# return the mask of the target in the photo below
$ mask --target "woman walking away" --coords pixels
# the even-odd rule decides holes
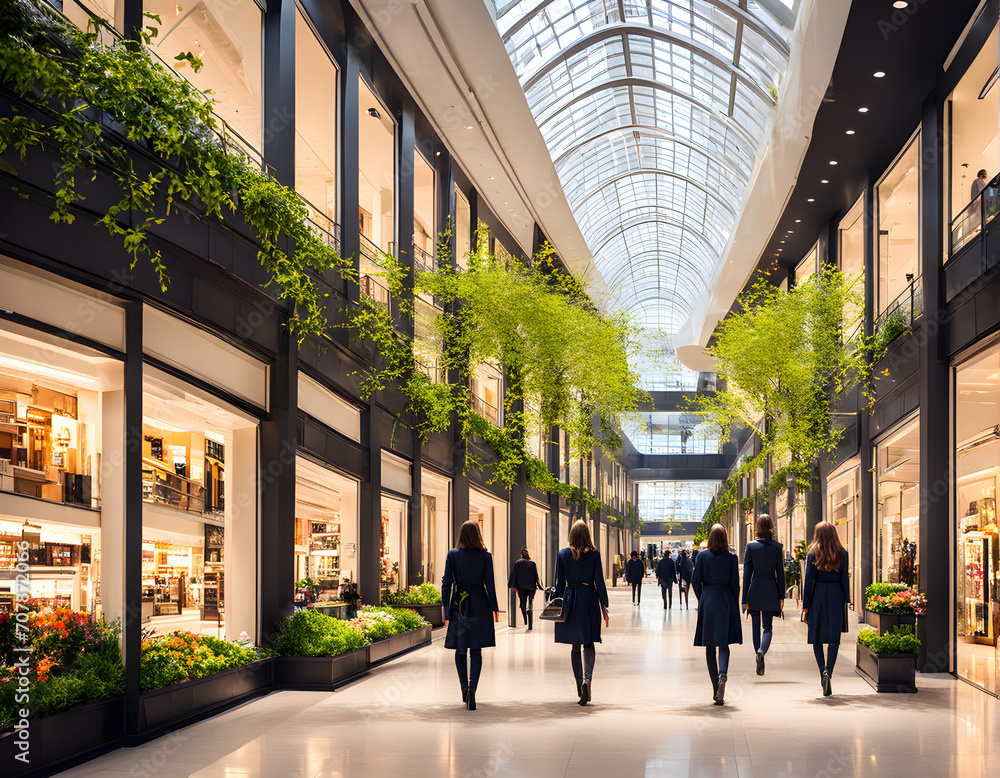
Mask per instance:
[[[685,609],[689,609],[689,591],[693,576],[694,567],[686,549],[682,549],[678,560],[676,564],[679,583],[679,602],[682,597]]]
[[[808,642],[813,645],[814,653],[821,675],[821,684],[824,696],[832,695],[831,678],[836,661],[844,622],[844,607],[850,600],[848,555],[841,543],[835,526],[827,521],[816,525],[813,543],[807,556],[803,602],[803,615],[808,625]],[[827,653],[824,661],[823,644],[827,644]]]
[[[784,599],[784,573],[782,544],[773,540],[773,521],[769,515],[763,513],[756,521],[756,540],[747,544],[744,556],[743,587],[743,606],[750,613],[752,624],[752,638],[756,656],[756,672],[759,677],[765,674],[765,656],[771,643],[773,618],[782,612]]]
[[[554,623],[555,643],[572,644],[571,661],[580,705],[584,705],[591,700],[591,684],[596,655],[595,643],[601,642],[601,618],[608,625],[608,599],[600,555],[593,544],[590,529],[585,521],[579,520],[572,525],[569,535],[569,546],[560,550],[557,555],[555,597],[563,597],[568,607],[567,621]],[[581,660],[581,646],[584,653]]]
[[[476,710],[475,695],[482,667],[482,648],[495,646],[495,631],[488,615],[493,612],[493,622],[499,622],[499,609],[496,595],[492,557],[486,548],[478,522],[470,520],[461,525],[457,547],[449,551],[446,557],[442,586],[442,602],[447,630],[445,648],[455,650],[455,660],[464,701],[468,710]]]
[[[742,630],[740,620],[738,600],[740,592],[739,585],[738,558],[728,550],[728,539],[726,531],[721,525],[715,523],[709,534],[707,551],[698,554],[692,581],[698,601],[697,624],[694,646],[706,646],[707,663],[714,690],[713,698],[717,705],[723,705],[730,655],[729,645],[735,643],[742,644]]]
[[[533,600],[536,589],[542,589],[535,562],[531,560],[527,547],[521,549],[521,558],[515,561],[508,580],[508,587],[518,595],[520,609],[528,631],[532,631],[532,610]]]
[[[677,573],[675,564],[668,553],[664,554],[656,566],[655,572],[658,583],[661,589],[664,609],[672,608],[672,587],[677,577]]]

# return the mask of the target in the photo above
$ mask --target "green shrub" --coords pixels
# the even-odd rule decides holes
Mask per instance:
[[[362,631],[352,628],[348,623],[323,614],[311,609],[304,609],[295,613],[292,618],[283,620],[276,625],[273,649],[278,656],[335,656],[362,648],[370,642]]]
[[[912,626],[906,625],[897,625],[890,634],[880,636],[874,629],[866,629],[859,632],[858,642],[877,654],[914,654],[919,652],[921,642],[916,636]]]
[[[866,602],[873,596],[885,597],[898,592],[904,591],[911,587],[901,584],[877,583],[871,583],[865,590],[865,600]]]
[[[394,607],[402,607],[414,605],[441,603],[441,594],[439,588],[431,583],[427,582],[417,586],[411,587],[407,590],[402,590],[385,594],[382,600],[382,605]]]

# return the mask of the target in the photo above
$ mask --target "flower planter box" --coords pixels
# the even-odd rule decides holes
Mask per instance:
[[[911,625],[916,632],[916,623],[917,615],[913,614],[883,613],[867,612],[867,617],[872,618],[866,622],[877,629],[880,636],[887,634],[892,632],[895,626],[902,625]]]
[[[406,632],[372,644],[368,647],[370,664],[373,665],[382,662],[416,647],[430,642],[432,629],[429,625],[412,631]]]
[[[444,617],[442,603],[436,603],[434,604],[424,604],[400,606],[406,609],[412,610],[424,618],[428,622],[432,628],[440,627],[444,625]]]
[[[207,715],[219,712],[224,708],[243,700],[270,691],[274,684],[274,659],[268,658],[208,676],[167,687],[146,692],[140,695],[140,732],[144,734],[188,724]]]
[[[343,620],[346,620],[347,614],[347,607],[346,603],[333,603],[326,605],[314,604],[309,608],[323,614],[329,616]]]
[[[857,663],[856,672],[878,692],[911,693],[917,692],[915,681],[917,654],[877,654],[858,642],[857,647]]]
[[[23,751],[16,746],[20,739],[17,731],[6,731],[0,734],[0,765],[4,776],[50,775],[57,770],[101,750],[115,746],[125,733],[125,697],[118,697],[77,707],[45,717],[30,720],[28,729],[29,737],[28,765],[14,757]]]
[[[276,660],[275,671],[275,685],[284,688],[306,690],[331,690],[342,681],[359,675],[367,671],[369,666],[369,649],[366,647],[349,653],[333,657],[280,657]]]

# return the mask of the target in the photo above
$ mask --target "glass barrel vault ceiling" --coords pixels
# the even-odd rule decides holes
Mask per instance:
[[[497,26],[597,268],[620,307],[634,313],[638,326],[674,333],[686,320],[695,301],[706,297],[718,262],[737,220],[743,196],[788,59],[787,40],[800,0],[497,0]]]

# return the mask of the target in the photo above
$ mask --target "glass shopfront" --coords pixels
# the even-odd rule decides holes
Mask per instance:
[[[143,525],[142,577],[144,620],[164,630],[184,629],[234,638],[244,631],[255,635],[256,589],[257,481],[258,455],[257,420],[173,377],[149,367],[144,371],[142,449]]]
[[[526,542],[531,558],[536,561],[537,570],[544,586],[546,582],[546,573],[549,557],[554,558],[556,552],[549,548],[547,528],[548,528],[548,511],[528,503],[526,517],[527,522],[526,531]]]
[[[920,243],[918,239],[920,223],[919,198],[920,164],[918,140],[914,139],[878,184],[876,201],[878,230],[876,248],[875,309],[878,317],[891,308],[909,311],[911,293],[917,296],[919,284],[916,280],[920,272]],[[914,319],[918,314],[918,310],[912,310]]]
[[[444,570],[444,563],[448,550],[453,547],[450,510],[451,504],[451,479],[436,474],[425,467],[421,474],[421,553],[420,580],[415,583],[429,582],[440,586]]]
[[[841,543],[848,552],[850,561],[850,588],[855,609],[860,610],[862,595],[860,588],[861,541],[859,516],[860,508],[860,469],[858,465],[849,462],[828,479],[827,492],[827,520],[836,526]]]
[[[363,293],[388,305],[388,289],[384,281],[377,275],[379,252],[393,253],[395,237],[395,187],[396,163],[395,140],[396,126],[390,113],[363,79],[359,79],[359,102],[358,111],[359,133],[359,198],[358,227],[361,238],[360,270]]]
[[[506,502],[475,489],[470,489],[470,506],[469,519],[478,521],[487,547],[493,556],[495,581],[498,593],[506,591],[508,550],[509,543],[508,506]],[[505,608],[506,597],[498,596],[501,608]]]
[[[383,595],[406,588],[406,534],[408,501],[391,496],[383,493],[381,498],[380,557],[380,588]]]
[[[999,690],[997,646],[1000,629],[1000,536],[997,525],[996,504],[997,487],[1000,476],[1000,346],[993,345],[960,365],[955,372],[955,398],[956,538],[956,585],[957,671],[959,675],[996,694]]]
[[[919,476],[920,472],[919,418],[915,417],[883,437],[875,446],[875,498],[876,502],[875,523],[875,580],[879,582],[904,584],[919,588],[919,562],[918,547],[920,512]]]

